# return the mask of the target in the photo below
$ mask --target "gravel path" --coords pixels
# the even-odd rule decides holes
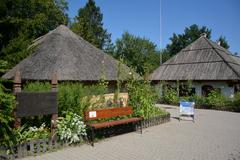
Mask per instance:
[[[137,132],[134,132],[106,139],[95,144],[95,148],[88,145],[84,145],[77,147],[69,147],[55,152],[43,154],[44,155],[33,157],[27,157],[22,160],[42,159],[47,160],[240,160],[240,113],[236,113],[210,110],[196,110],[195,123],[188,121],[182,121],[180,122],[173,117],[178,117],[178,109],[173,106],[164,106],[171,114],[171,122],[157,126],[151,127],[143,130],[143,134],[142,135]]]

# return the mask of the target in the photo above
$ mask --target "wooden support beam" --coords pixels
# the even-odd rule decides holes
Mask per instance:
[[[21,91],[21,78],[20,71],[17,71],[15,74],[14,81],[13,90],[13,94],[16,95],[16,93],[22,92]],[[16,128],[20,128],[21,126],[21,118],[17,117],[16,114],[16,106],[14,110],[14,115],[15,119],[14,126]]]
[[[56,135],[55,134],[57,125],[56,127],[56,121],[58,117],[58,116],[57,112],[56,114],[52,114],[51,121],[51,135],[52,139],[55,139]],[[53,77],[51,83],[51,91],[53,92],[57,92],[58,89],[57,88],[58,86],[57,73],[56,71],[53,75]]]

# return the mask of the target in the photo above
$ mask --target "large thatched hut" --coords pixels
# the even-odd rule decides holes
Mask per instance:
[[[57,73],[58,81],[79,81],[85,83],[93,83],[99,80],[104,77],[107,81],[114,82],[118,79],[126,79],[129,75],[139,77],[139,75],[135,73],[132,73],[128,67],[122,64],[120,66],[118,61],[113,58],[109,55],[98,49],[89,43],[79,36],[74,33],[67,27],[63,25],[59,25],[56,29],[37,39],[34,42],[30,47],[34,50],[32,54],[23,60],[13,68],[6,73],[2,77],[6,79],[13,79],[16,72],[20,70],[21,77],[23,81],[31,80],[29,81],[39,80],[37,81],[51,80],[54,73]]]
[[[227,96],[232,96],[237,89],[240,81],[240,57],[236,56],[232,54],[227,50],[216,43],[208,39],[203,35],[198,39],[188,46],[180,51],[180,52],[170,59],[164,63],[158,68],[150,75],[149,79],[156,83],[160,81],[165,81],[169,84],[174,85],[183,83],[187,81],[192,81],[192,93],[205,96],[213,89],[215,89]]]

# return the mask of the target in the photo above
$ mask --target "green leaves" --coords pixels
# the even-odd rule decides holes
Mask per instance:
[[[27,49],[32,40],[47,33],[49,31],[55,29],[58,25],[63,24],[67,24],[68,17],[65,12],[67,8],[67,3],[63,0],[10,0],[4,0],[0,2],[0,8],[4,9],[0,14],[0,59],[8,61],[8,68],[11,68],[31,53],[32,52]]]
[[[176,90],[172,88],[164,87],[164,92],[162,97],[162,101],[165,103],[170,104],[178,104],[179,102],[179,98],[177,94],[177,91]]]
[[[197,26],[199,25],[194,24],[192,26],[186,27],[183,34],[178,34],[178,35],[174,33],[172,37],[170,38],[171,42],[172,43],[168,44],[166,48],[169,55],[170,54],[172,56],[176,54],[182,49],[186,47],[186,46],[190,44],[201,36],[202,33],[206,33],[207,34],[207,38],[210,38],[211,36],[211,30],[204,26],[202,27]]]
[[[107,34],[107,30],[103,28],[103,24],[102,19],[103,21],[103,15],[100,10],[100,8],[96,6],[94,0],[90,0],[86,3],[85,7],[79,9],[78,14],[79,15],[75,17],[75,21],[72,25],[71,29],[76,33],[99,49],[103,49],[107,48],[110,49],[107,47],[111,46],[111,36],[108,32]]]
[[[222,36],[221,35],[217,41],[221,44],[219,45],[225,48],[228,49],[229,49],[230,46],[229,46],[227,41],[225,37]]]
[[[227,98],[222,94],[220,93],[222,92],[214,91],[214,90],[210,92],[206,98],[206,104],[212,107],[213,108],[218,109],[222,109],[220,108],[224,109],[224,108],[227,104]]]
[[[48,139],[50,136],[50,129],[46,127],[45,123],[44,123],[39,127],[37,127],[35,126],[27,128],[27,125],[24,125],[20,128],[15,130],[15,132],[17,136],[18,143],[23,143],[21,142],[27,141],[41,139]]]
[[[38,82],[28,82],[24,85],[23,90],[26,91],[36,92],[37,91],[51,91],[51,84],[48,82],[42,82],[36,81]]]
[[[135,68],[137,72],[141,75],[147,74],[149,73],[159,66],[159,54],[156,48],[156,47],[157,46],[147,39],[139,37],[132,35],[127,32],[125,32],[120,39],[117,39],[115,49],[113,56],[118,59],[123,58],[124,62],[130,67]]]
[[[57,121],[57,133],[61,141],[69,142],[70,144],[74,143],[78,143],[83,141],[83,136],[85,136],[87,135],[86,130],[86,126],[82,120],[82,117],[76,114],[71,112],[67,112],[67,113],[64,119],[60,120]]]
[[[134,116],[140,116],[146,118],[154,117],[155,116],[165,114],[167,113],[159,108],[156,108],[155,105],[157,98],[157,94],[154,89],[150,84],[150,82],[146,81],[129,81],[127,85],[127,87],[130,99],[129,100],[129,105],[133,107],[134,111]]]
[[[7,70],[8,62],[3,60],[0,60],[0,76],[3,72],[4,74]]]
[[[205,33],[207,38],[210,39],[211,37],[211,29],[210,29],[205,26],[199,26],[195,24],[192,25],[188,27],[186,27],[183,34],[175,34],[175,32],[171,38],[170,37],[171,43],[167,45],[166,49],[167,53],[171,56],[173,56],[188,45],[195,41],[196,40],[201,36],[201,34]],[[221,37],[217,40],[219,41],[223,44],[220,45],[227,49],[229,48],[229,46],[225,38],[226,37],[219,36]]]
[[[83,84],[75,83],[68,83],[60,84],[58,91],[58,102],[59,112],[61,115],[65,115],[67,111],[68,112],[72,112],[82,116],[84,111],[91,105],[90,101],[93,96],[96,95],[100,95],[106,93],[107,87],[106,89],[105,83],[101,82],[100,83],[99,85],[85,86],[81,85]]]
[[[13,134],[13,129],[12,131],[11,125],[14,119],[13,116],[13,110],[15,106],[15,97],[12,95],[5,92],[4,93],[4,88],[0,83],[0,127],[0,146],[3,146],[10,147],[15,143],[16,139],[16,138]]]

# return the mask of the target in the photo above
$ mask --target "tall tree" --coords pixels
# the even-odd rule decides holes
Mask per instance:
[[[136,69],[136,70],[140,75],[144,75],[147,74],[157,68],[159,64],[159,53],[157,50],[156,45],[147,39],[139,37],[132,35],[127,32],[125,32],[120,39],[117,39],[115,47],[114,56],[114,57],[118,59],[123,58],[124,62],[129,66]]]
[[[172,37],[170,38],[171,42],[171,43],[167,45],[166,49],[170,56],[172,56],[176,54],[182,49],[186,47],[186,46],[190,44],[201,36],[202,33],[206,33],[207,34],[207,38],[211,38],[211,30],[204,26],[202,27],[197,26],[199,25],[194,24],[189,27],[185,28],[184,33],[182,34],[178,34],[178,35],[174,33]]]
[[[84,7],[79,9],[78,14],[79,15],[75,17],[75,21],[72,25],[71,29],[76,33],[89,42],[95,46],[100,49],[105,49],[111,47],[111,34],[108,33],[106,29],[103,28],[103,15],[101,12],[99,7],[97,7],[94,1],[95,0],[88,0],[88,1]]]
[[[220,45],[225,48],[228,49],[229,49],[230,46],[229,46],[227,41],[225,37],[222,36],[221,35],[217,41],[220,42]]]
[[[7,61],[9,69],[10,68],[28,55],[27,47],[32,40],[42,35],[55,28],[61,24],[67,24],[67,16],[66,12],[67,8],[67,4],[65,0],[1,0],[0,3],[0,59]]]

